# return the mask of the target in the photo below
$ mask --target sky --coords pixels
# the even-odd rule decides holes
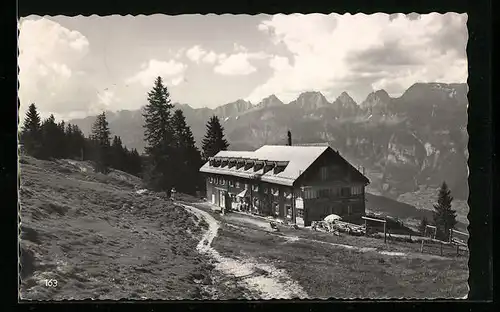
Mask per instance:
[[[416,82],[466,83],[468,74],[466,48],[468,38],[466,14],[449,13],[443,14],[433,13],[424,15],[384,14],[370,15],[307,14],[279,15],[190,15],[108,16],[102,17],[28,16],[19,20],[19,81],[20,115],[24,115],[30,103],[35,103],[43,118],[51,114],[64,120],[98,114],[104,110],[112,111],[137,109],[147,104],[147,92],[152,88],[155,77],[161,76],[167,85],[172,101],[189,105],[195,108],[206,107],[212,108],[241,99],[257,104],[272,93],[286,103],[293,101],[304,91],[319,91],[331,102],[345,90],[359,104],[371,92],[382,88],[395,98]]]

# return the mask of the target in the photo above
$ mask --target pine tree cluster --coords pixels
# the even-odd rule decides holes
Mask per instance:
[[[151,90],[148,94],[148,103],[143,110],[144,124],[144,136],[146,143],[145,154],[140,156],[136,149],[129,150],[123,145],[120,137],[111,134],[105,113],[98,115],[92,127],[92,133],[87,139],[81,130],[75,125],[65,125],[64,121],[56,123],[53,115],[42,122],[36,108],[35,104],[31,104],[26,116],[20,136],[20,140],[24,147],[25,152],[35,157],[44,159],[59,158],[69,158],[93,161],[97,172],[108,173],[110,167],[141,176],[150,189],[157,191],[166,191],[169,195],[173,188],[178,192],[195,195],[198,191],[204,192],[204,180],[199,171],[205,160],[215,155],[222,150],[227,150],[229,145],[224,136],[224,130],[217,116],[211,117],[207,124],[207,131],[202,143],[202,154],[196,146],[194,136],[181,109],[173,111],[174,107],[171,102],[168,90],[164,84],[161,77],[157,77]]]
[[[202,162],[201,156],[194,139],[191,129],[187,124],[182,111],[178,110],[172,113],[173,107],[168,90],[164,85],[161,77],[157,77],[153,88],[148,94],[148,103],[144,109],[143,115],[145,122],[144,126],[145,132],[147,165],[144,174],[144,180],[151,189],[166,191],[169,196],[172,189],[182,193],[193,194],[202,190],[202,178],[199,172]]]
[[[115,139],[111,145],[109,139],[111,134],[106,119],[105,113],[98,116],[92,128],[92,134],[87,139],[77,125],[67,124],[63,121],[56,123],[54,116],[52,114],[42,122],[35,104],[31,104],[26,115],[20,134],[20,143],[22,143],[24,152],[36,158],[43,159],[64,159],[87,160],[93,161],[96,165],[96,170],[104,173],[109,171],[110,167],[139,176],[142,169],[141,165],[142,159],[138,152],[134,149],[130,151],[122,145],[120,138],[115,136]]]

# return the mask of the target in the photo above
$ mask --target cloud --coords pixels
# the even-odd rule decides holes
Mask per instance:
[[[247,52],[248,50],[247,48],[237,43],[234,43],[233,46],[234,51],[239,52]]]
[[[211,51],[205,55],[202,60],[205,64],[206,63],[212,64],[216,62],[218,58],[218,55],[213,51]]]
[[[216,52],[212,51],[208,51],[204,49],[200,46],[199,45],[195,45],[186,51],[186,55],[191,61],[196,63],[198,64],[201,62],[208,64],[213,64],[218,60],[225,58],[227,56],[224,54],[217,54]]]
[[[443,15],[435,13],[425,15],[379,14],[369,15],[308,14],[276,15],[258,25],[258,30],[269,35],[271,43],[284,45],[292,55],[289,59],[279,55],[269,58],[269,65],[274,71],[267,81],[254,89],[246,99],[256,103],[273,92],[284,101],[291,101],[302,92],[308,90],[322,91],[331,101],[343,91],[347,91],[359,102],[373,89],[384,88],[392,95],[398,95],[412,84],[419,81],[465,82],[467,78],[467,62],[465,50],[467,41],[466,14],[447,13]]]
[[[51,20],[44,18],[36,19],[22,19],[19,23],[19,54],[18,58],[19,72],[19,88],[18,93],[21,105],[19,114],[24,115],[30,103],[36,104],[42,116],[46,116],[51,113],[61,116],[73,111],[85,111],[89,104],[89,94],[95,94],[95,89],[90,80],[86,78],[86,73],[80,69],[89,51],[89,42],[85,36],[79,32],[70,30]]]
[[[113,110],[114,104],[121,102],[121,99],[117,97],[116,92],[113,90],[106,89],[97,92],[97,101],[91,102],[90,106],[87,113],[89,114],[96,115],[104,111]]]
[[[192,61],[196,63],[199,63],[201,59],[207,52],[200,47],[199,45],[196,45],[186,51],[186,56]]]
[[[133,76],[127,79],[126,78],[126,83],[139,83],[145,87],[151,87],[156,77],[160,76],[166,80],[171,78],[171,81],[176,81],[180,78],[182,79],[184,73],[188,66],[180,62],[174,61],[176,60],[161,61],[153,59],[148,62],[141,65],[141,70]]]
[[[244,52],[238,52],[227,56],[224,54],[219,56],[219,64],[214,67],[214,72],[223,75],[233,76],[240,75],[248,75],[253,73],[257,71],[256,67],[251,64],[249,60],[261,60],[269,57],[270,56],[263,52],[250,53],[243,47],[235,45],[235,50],[240,51],[246,51]]]

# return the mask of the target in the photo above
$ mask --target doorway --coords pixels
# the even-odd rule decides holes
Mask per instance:
[[[219,200],[220,205],[218,206],[222,207],[225,207],[225,198],[224,191],[220,191],[220,202]]]

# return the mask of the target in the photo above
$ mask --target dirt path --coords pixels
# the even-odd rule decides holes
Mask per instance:
[[[201,253],[207,254],[217,261],[216,268],[225,274],[231,276],[238,278],[240,283],[247,289],[260,293],[259,299],[282,299],[307,298],[308,296],[301,286],[289,277],[284,270],[280,270],[271,265],[257,262],[253,259],[237,259],[225,257],[219,254],[215,249],[211,247],[211,243],[216,236],[220,227],[219,222],[208,213],[204,211],[188,205],[180,204],[185,208],[197,216],[204,219],[209,224],[209,228],[204,235],[197,246],[197,250]]]

